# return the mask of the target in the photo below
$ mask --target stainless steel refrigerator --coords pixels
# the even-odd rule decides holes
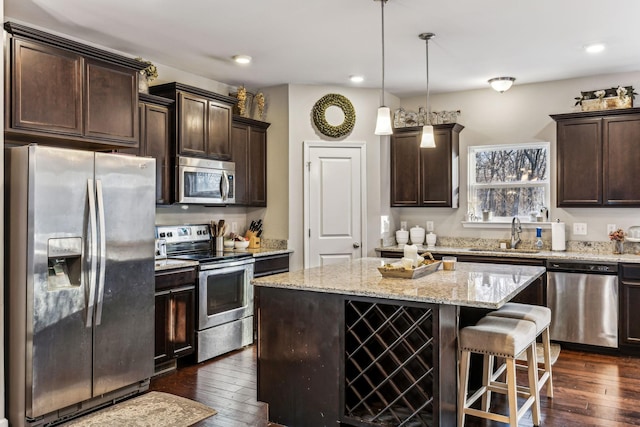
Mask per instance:
[[[5,149],[6,251],[6,315],[8,342],[8,415],[12,427],[45,423],[66,418],[147,389],[153,372],[154,346],[154,274],[155,160],[125,155],[88,152],[31,145]]]

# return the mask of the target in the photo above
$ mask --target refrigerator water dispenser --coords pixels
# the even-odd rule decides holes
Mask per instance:
[[[70,238],[54,238],[48,240],[48,286],[50,290],[53,290],[72,286],[77,287],[81,285],[82,238],[78,237],[72,237]]]

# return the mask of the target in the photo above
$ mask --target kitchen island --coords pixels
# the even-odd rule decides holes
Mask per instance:
[[[339,422],[345,425],[455,425],[457,382],[457,334],[460,307],[498,309],[545,272],[544,267],[512,265],[458,263],[455,271],[438,271],[418,279],[383,278],[377,268],[390,260],[375,258],[364,258],[349,262],[274,275],[254,280],[258,321],[258,400],[269,403],[269,420],[284,425],[334,426]]]

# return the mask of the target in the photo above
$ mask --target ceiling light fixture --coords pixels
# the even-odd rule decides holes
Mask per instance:
[[[585,51],[588,53],[593,54],[602,52],[605,48],[605,45],[601,43],[594,43],[596,44],[592,44],[585,46]]]
[[[245,65],[250,63],[252,59],[251,56],[245,55],[234,55],[232,58],[236,63]]]
[[[429,47],[428,49],[429,40],[436,35],[433,33],[422,33],[418,37],[426,42],[426,100],[425,113],[426,111],[425,124],[423,127],[420,148],[435,148],[434,129],[429,120],[430,115],[429,100]]]
[[[361,83],[364,81],[364,77],[360,75],[351,75],[349,78],[352,83]]]
[[[489,83],[493,89],[501,93],[505,92],[507,90],[511,87],[513,83],[516,79],[513,77],[497,77],[488,80],[488,84]]]
[[[384,105],[384,95],[385,87],[384,83],[385,69],[384,65],[385,63],[385,53],[384,20],[384,5],[389,0],[373,0],[376,1],[380,1],[381,5],[382,37],[382,92],[381,105],[378,109],[375,132],[376,135],[391,135],[392,133],[390,108]]]

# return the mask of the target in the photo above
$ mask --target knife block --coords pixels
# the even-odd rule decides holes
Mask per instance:
[[[248,248],[253,249],[257,249],[261,247],[261,245],[260,238],[256,236],[256,233],[252,231],[247,231],[245,235],[245,238],[249,239],[249,244]]]

